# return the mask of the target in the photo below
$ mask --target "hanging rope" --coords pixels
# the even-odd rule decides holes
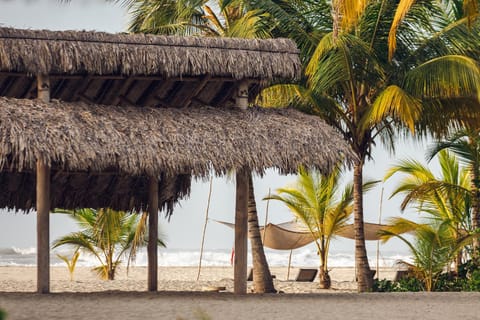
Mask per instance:
[[[206,226],[207,228],[209,210],[211,197],[212,192],[212,188],[213,176],[211,176],[210,179],[209,193],[207,203],[205,220],[202,237],[201,248],[200,254],[198,271],[196,280],[198,281],[200,276],[203,253],[205,236],[206,232]]]
[[[377,249],[376,256],[377,254],[376,261],[376,278],[379,279],[379,258],[380,252],[379,254],[380,248],[380,240],[377,240]],[[382,185],[381,194],[380,204],[379,211],[379,219],[378,224],[381,224],[382,214],[383,198],[384,188]]]

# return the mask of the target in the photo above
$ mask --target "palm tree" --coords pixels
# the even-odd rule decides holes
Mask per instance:
[[[268,22],[268,17],[263,11],[255,9],[249,10],[243,1],[235,0],[219,0],[213,4],[218,10],[211,9],[212,2],[204,0],[178,1],[167,0],[153,1],[138,0],[129,2],[130,10],[133,14],[130,31],[139,32],[183,35],[190,34],[195,34],[204,36],[250,38],[270,38],[272,26]],[[255,292],[261,293],[270,292],[276,292],[265,255],[258,227],[258,218],[254,196],[254,189],[250,173],[248,214],[249,228],[249,235],[252,249],[253,271],[253,277]]]
[[[476,230],[480,228],[480,137],[478,129],[464,129],[458,131],[445,140],[438,142],[431,150],[429,155],[430,159],[443,150],[448,150],[452,152],[466,165],[469,170],[470,178],[470,187],[472,212],[471,217],[471,224],[473,229]],[[480,244],[478,238],[475,238],[473,245],[473,254],[476,259],[480,258],[479,256]]]
[[[175,35],[195,35],[221,37],[252,38],[271,38],[271,27],[268,23],[267,16],[262,10],[248,10],[242,0],[218,0],[212,5],[212,1],[204,0],[183,0],[179,1],[167,0],[132,0],[127,2],[132,17],[129,30],[136,33],[166,34]]]
[[[295,186],[291,187],[280,188],[276,190],[277,194],[263,199],[269,199],[278,200],[286,204],[298,221],[305,225],[315,240],[320,261],[320,287],[326,289],[330,288],[331,281],[328,272],[328,254],[331,242],[335,235],[345,227],[352,213],[353,208],[352,204],[353,200],[353,185],[347,185],[339,198],[339,180],[341,173],[340,169],[336,168],[332,173],[325,175],[313,170],[308,171],[303,168],[299,168],[298,178]]]
[[[54,241],[53,248],[56,248],[65,245],[73,247],[75,252],[80,250],[92,255],[97,259],[100,265],[94,269],[102,279],[109,280],[114,280],[115,274],[118,266],[126,255],[129,262],[135,257],[136,248],[147,245],[147,239],[145,236],[145,224],[141,225],[141,220],[145,221],[141,214],[127,213],[123,211],[115,211],[111,209],[93,209],[87,208],[72,211],[70,210],[56,210],[56,213],[62,213],[69,214],[78,224],[81,230],[62,237]],[[164,246],[162,241],[158,239],[159,245]]]
[[[366,161],[371,158],[372,149],[379,140],[393,151],[395,133],[399,130],[424,133],[432,129],[438,134],[445,132],[452,121],[472,110],[472,101],[478,104],[478,96],[480,92],[480,74],[476,61],[468,57],[479,50],[478,33],[470,34],[467,23],[453,20],[443,3],[413,3],[397,31],[397,42],[395,54],[389,59],[388,38],[394,15],[392,10],[399,2],[392,0],[378,1],[363,1],[361,6],[349,11],[354,16],[345,23],[342,19],[348,15],[341,11],[351,4],[348,0],[339,10],[332,6],[334,14],[339,13],[330,29],[323,29],[315,34],[322,35],[312,55],[306,59],[306,76],[300,84],[272,87],[263,93],[261,103],[270,106],[281,106],[292,104],[307,112],[318,115],[343,134],[358,158],[353,168],[356,264],[359,291],[369,291],[372,285],[364,238],[362,193],[363,167]],[[276,0],[255,0],[266,7],[271,19],[278,19],[276,26],[295,22],[299,19],[288,20],[289,15]],[[333,1],[340,6],[344,1]],[[318,11],[324,7],[317,5]],[[296,10],[292,14],[302,14]],[[476,31],[479,25],[474,25]]]
[[[467,235],[460,238],[453,238],[450,227],[447,223],[425,224],[418,224],[412,221],[402,218],[393,218],[390,223],[389,226],[382,231],[383,235],[383,240],[387,241],[393,237],[397,237],[409,246],[414,261],[412,266],[416,275],[419,275],[425,286],[426,291],[432,291],[435,285],[435,281],[444,269],[464,246],[471,240],[471,235]],[[410,241],[405,237],[401,235],[407,232],[413,233],[415,242]]]
[[[273,282],[273,279],[270,272],[264,250],[260,232],[258,220],[257,208],[255,199],[252,175],[250,174],[248,178],[249,182],[248,209],[248,229],[252,255],[253,267],[253,271],[254,291],[261,293],[272,293],[276,292]]]
[[[396,188],[392,193],[392,197],[401,194],[405,195],[401,206],[402,211],[411,205],[425,218],[437,224],[442,224],[445,228],[444,232],[450,231],[450,238],[459,240],[466,234],[472,234],[472,230],[470,220],[470,214],[472,207],[469,171],[460,167],[456,157],[444,150],[438,153],[439,162],[441,169],[441,176],[437,178],[429,168],[414,160],[402,160],[390,168],[385,176],[385,180],[389,179],[394,175],[400,174],[404,176]],[[458,267],[462,262],[462,255],[460,250],[455,262],[458,272]]]

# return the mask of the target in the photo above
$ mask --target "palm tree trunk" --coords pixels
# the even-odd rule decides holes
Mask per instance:
[[[333,1],[332,6],[332,11],[333,29],[333,36],[334,40],[338,38],[340,21],[340,1],[336,0],[338,1]]]
[[[249,177],[248,217],[248,223],[249,237],[251,244],[253,267],[253,271],[254,293],[273,293],[277,292],[274,287],[272,278],[265,255],[260,233],[258,222],[258,218],[254,193],[252,176],[250,172]]]
[[[319,277],[320,284],[320,288],[325,289],[330,289],[331,285],[331,279],[328,273],[328,270],[326,270],[325,266],[322,264],[319,271],[320,272]]]
[[[363,208],[363,195],[362,191],[363,179],[363,161],[360,161],[354,164],[354,188],[353,192],[354,196],[354,217],[355,239],[355,261],[358,283],[358,291],[362,292],[371,291],[373,284],[373,278],[371,275],[366,249],[364,231]]]
[[[473,195],[472,204],[472,226],[473,230],[477,230],[480,226],[480,190],[479,186],[480,182],[479,172],[478,168],[471,168],[472,176],[473,174],[472,181],[472,191]],[[473,237],[473,259],[480,259],[479,254],[480,242],[478,237]]]

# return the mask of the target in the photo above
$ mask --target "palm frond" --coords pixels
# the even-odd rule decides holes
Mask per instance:
[[[397,42],[396,39],[396,34],[399,27],[402,21],[416,0],[400,0],[396,9],[394,18],[392,22],[390,31],[388,39],[389,49],[388,56],[390,61],[392,59],[395,51]]]
[[[408,72],[405,79],[405,88],[413,95],[417,97],[442,98],[468,97],[473,95],[480,100],[480,72],[475,60],[464,56],[453,55],[451,56],[445,56],[433,59],[423,64]]]
[[[391,85],[382,91],[377,97],[372,105],[364,115],[361,121],[365,129],[375,123],[379,123],[384,120],[389,118],[397,120],[398,122],[406,124],[412,133],[415,131],[415,124],[420,117],[422,108],[420,99],[415,98],[399,87],[395,85]]]

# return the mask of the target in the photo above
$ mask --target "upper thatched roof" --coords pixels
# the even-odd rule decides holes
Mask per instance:
[[[224,107],[234,104],[238,80],[247,80],[249,87],[249,96],[251,101],[264,85],[275,82],[288,82],[300,77],[301,67],[296,46],[291,40],[283,39],[258,40],[250,39],[213,38],[158,36],[138,34],[111,34],[95,32],[23,30],[6,28],[0,28],[0,96],[31,99],[37,97],[35,74],[49,74],[51,98],[69,102],[82,101],[94,104],[161,107],[188,107],[203,106]]]
[[[298,57],[298,51],[294,43],[287,39],[253,40],[224,38],[157,36],[140,34],[112,34],[97,32],[27,30],[0,28],[0,70],[4,71],[35,74],[74,74],[162,76],[166,78],[204,75],[208,74],[214,77],[227,77],[237,79],[261,79],[270,81],[291,80],[299,76],[301,67]]]
[[[0,169],[33,170],[37,159],[41,159],[56,170],[94,172],[109,171],[133,176],[148,175],[152,176],[186,174],[197,176],[207,176],[212,168],[219,175],[245,166],[256,172],[262,172],[267,168],[277,168],[284,172],[295,172],[300,164],[327,170],[340,160],[349,161],[354,157],[347,144],[336,132],[317,117],[306,115],[294,110],[286,109],[282,110],[255,108],[250,108],[246,111],[235,109],[196,108],[184,109],[158,108],[131,108],[52,101],[49,105],[36,100],[21,100],[1,97],[0,102]]]

